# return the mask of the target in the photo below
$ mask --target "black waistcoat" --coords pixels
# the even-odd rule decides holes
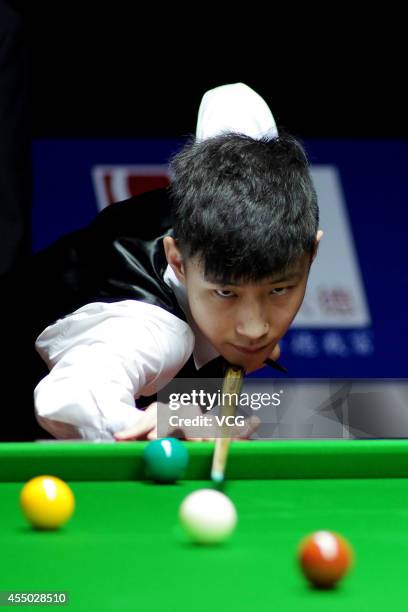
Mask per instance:
[[[166,189],[160,189],[109,206],[99,213],[91,224],[84,229],[65,235],[48,248],[33,257],[31,274],[35,281],[36,296],[35,333],[39,332],[52,322],[89,303],[96,302],[110,302],[132,299],[156,305],[185,320],[185,317],[169,287],[162,281],[167,264],[162,243],[163,237],[170,234],[172,225],[169,201]]]
[[[163,279],[167,265],[163,245],[163,237],[172,233],[172,220],[168,190],[160,189],[109,206],[103,210],[87,228],[64,236],[51,246],[35,256],[32,262],[32,276],[35,280],[34,317],[34,328],[36,336],[49,324],[86,304],[93,302],[110,302],[131,299],[156,305],[185,321],[186,318],[173,293]],[[183,377],[219,377],[223,375],[224,362],[222,358],[215,359],[198,371],[191,357],[177,375]]]

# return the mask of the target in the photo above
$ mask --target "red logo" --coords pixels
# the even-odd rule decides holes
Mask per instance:
[[[103,209],[111,203],[121,201],[148,191],[165,187],[169,184],[169,170],[167,165],[134,165],[132,166],[95,166],[92,170],[92,178],[99,210]]]

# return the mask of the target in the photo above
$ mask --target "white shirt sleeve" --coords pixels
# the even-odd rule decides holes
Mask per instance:
[[[37,386],[34,393],[36,417],[42,427],[58,438],[81,438],[91,440],[112,439],[115,432],[135,426],[141,415],[134,401],[141,395],[152,395],[162,388],[174,377],[191,355],[194,345],[194,334],[187,323],[157,306],[131,300],[121,302],[88,304],[63,319],[46,328],[36,341],[36,349],[50,368],[50,372]]]

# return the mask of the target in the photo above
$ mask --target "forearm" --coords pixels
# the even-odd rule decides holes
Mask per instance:
[[[136,392],[135,379],[131,382],[126,372],[114,358],[106,353],[101,346],[93,345],[72,351],[54,367],[51,371],[37,386],[34,393],[36,417],[42,427],[58,438],[107,439],[113,439],[113,434],[117,431],[135,426],[143,413],[135,405],[134,396]]]
[[[134,427],[143,414],[135,405],[135,398],[141,395],[152,395],[169,382],[186,361],[193,348],[194,337],[188,325],[174,316],[153,305],[129,301],[124,302],[89,304],[45,329],[36,342],[37,350],[50,369],[50,373],[40,382],[35,391],[35,406],[37,418],[43,427],[57,437],[78,437],[88,439],[112,438],[114,433]]]

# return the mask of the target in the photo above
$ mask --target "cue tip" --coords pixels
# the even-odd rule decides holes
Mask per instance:
[[[212,488],[217,491],[223,493],[225,493],[226,487],[226,482],[224,478],[224,475],[220,472],[215,472],[211,474]]]
[[[222,472],[218,471],[213,471],[211,474],[211,479],[215,484],[219,484],[223,482],[224,480],[224,475]]]

